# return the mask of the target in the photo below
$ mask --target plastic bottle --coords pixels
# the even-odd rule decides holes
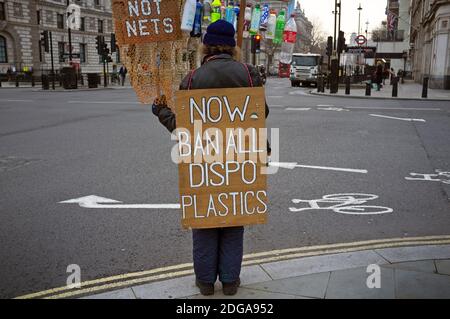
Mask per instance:
[[[249,32],[251,35],[255,35],[258,33],[259,29],[261,16],[261,12],[260,5],[258,4],[256,4],[253,10],[250,28]]]
[[[195,17],[197,0],[186,0],[183,10],[183,13],[181,23],[181,30],[185,31],[190,32],[193,30],[194,21]]]
[[[203,22],[207,24],[207,25],[210,23],[211,19],[211,0],[204,0],[203,13]]]
[[[261,11],[260,26],[260,30],[264,31],[267,30],[267,26],[269,17],[269,6],[268,4],[264,4],[262,9]]]
[[[276,25],[275,36],[273,40],[273,43],[276,44],[280,44],[282,41],[284,28],[285,26],[285,15],[284,10],[281,10],[276,20]]]
[[[293,13],[290,18],[286,24],[283,34],[283,41],[281,49],[280,58],[280,62],[286,64],[290,64],[292,59],[292,54],[293,54],[297,36],[297,26],[294,17]]]
[[[276,22],[277,19],[276,14],[274,10],[271,10],[268,20],[267,26],[266,37],[268,39],[274,39],[275,36]]]
[[[240,8],[237,2],[236,1],[234,8],[235,17],[234,22],[234,27],[236,31],[237,29],[237,25],[240,12]]]
[[[203,4],[199,1],[201,0],[197,0],[196,7],[196,11],[194,21],[193,29],[191,32],[191,37],[200,37],[202,33],[202,18]]]
[[[247,5],[244,12],[244,21],[243,36],[244,38],[248,38],[249,37],[249,33],[250,25],[252,17],[252,10],[251,5]]]
[[[230,23],[233,24],[234,24],[234,6],[233,1],[230,1],[227,7],[226,6],[225,16],[225,20]]]
[[[213,23],[221,19],[221,4],[220,0],[214,0],[211,4],[211,23]]]

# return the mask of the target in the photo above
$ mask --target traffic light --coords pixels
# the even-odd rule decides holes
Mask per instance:
[[[116,38],[114,33],[111,33],[111,53],[117,52],[116,51]]]
[[[46,31],[41,32],[42,37],[41,38],[41,45],[45,46],[44,47],[44,51],[48,53],[49,51],[49,31],[45,30]]]
[[[256,53],[260,53],[261,35],[257,34],[257,35],[252,36],[251,43],[251,53],[255,54]]]
[[[339,31],[338,45],[337,48],[338,53],[342,53],[344,51],[345,47],[345,41],[346,43],[345,35],[343,31]]]
[[[103,36],[97,36],[96,39],[96,47],[98,55],[103,55],[104,45],[104,40]]]
[[[255,36],[255,51],[256,53],[260,53],[261,37],[262,36],[258,34],[256,35]]]
[[[327,56],[331,56],[333,51],[333,37],[331,36],[329,36],[327,40],[326,54]]]

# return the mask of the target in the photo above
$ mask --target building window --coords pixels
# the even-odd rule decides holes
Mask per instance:
[[[5,7],[5,3],[1,2],[0,3],[0,20],[6,20]]]
[[[96,6],[100,6],[101,4],[100,5],[100,0],[95,0],[94,2]]]
[[[80,62],[82,63],[86,63],[87,61],[86,56],[87,58],[86,53],[86,44],[82,43],[80,43]]]
[[[85,17],[81,17],[80,22],[80,31],[86,31],[85,24]]]
[[[0,36],[0,63],[7,63],[7,53],[6,38],[2,36]]]
[[[65,42],[58,42],[58,50],[59,62],[65,62],[64,54],[65,52]]]
[[[99,18],[98,23],[98,33],[103,33],[104,31],[103,20],[100,20]]]
[[[448,25],[448,21],[447,20],[443,20],[441,24],[442,29],[447,29]]]
[[[14,16],[19,17],[23,17],[23,11],[22,4],[20,3],[14,2],[13,4],[13,8]]]
[[[40,25],[41,23],[41,11],[39,10],[36,12],[37,16],[36,14],[37,20],[37,24]]]
[[[62,29],[64,29],[64,15],[62,14],[57,14],[57,28]]]

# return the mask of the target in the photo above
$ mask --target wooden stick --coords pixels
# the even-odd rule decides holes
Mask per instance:
[[[242,49],[243,35],[244,25],[245,15],[245,11],[247,4],[246,5],[247,1],[245,0],[241,0],[240,3],[240,9],[238,21],[237,40],[237,46],[241,49]]]

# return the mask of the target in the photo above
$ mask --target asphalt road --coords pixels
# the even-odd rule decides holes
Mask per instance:
[[[115,209],[85,209],[76,204],[62,204],[58,202],[88,195],[97,195],[130,204],[156,203],[178,203],[178,168],[169,160],[173,141],[148,108],[138,104],[134,93],[131,89],[67,92],[44,92],[27,89],[0,89],[0,297],[12,297],[65,285],[67,277],[66,269],[69,264],[80,264],[83,281],[113,275],[187,262],[191,262],[191,233],[181,229],[178,210]],[[280,162],[296,162],[303,165],[367,170],[367,173],[306,168],[283,168],[269,178],[269,221],[267,225],[247,227],[244,253],[259,252],[277,249],[372,239],[450,234],[450,183],[450,175],[430,175],[431,181],[404,179],[412,173],[434,174],[436,169],[450,172],[450,102],[370,100],[309,96],[306,88],[291,88],[287,80],[275,79],[269,81],[266,92],[271,111],[268,121],[270,127],[280,129]],[[329,209],[291,212],[289,208],[308,207],[308,203],[294,204],[292,199],[313,200],[328,194],[363,193],[379,196],[361,205],[379,206],[371,211],[391,209],[391,213],[375,215],[343,214]],[[401,118],[421,119],[426,121],[410,121],[374,116],[370,114]]]

